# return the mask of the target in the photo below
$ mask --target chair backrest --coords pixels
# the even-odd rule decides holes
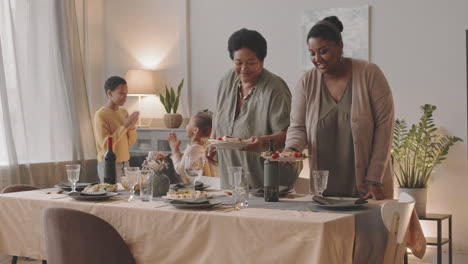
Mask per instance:
[[[406,249],[406,243],[408,227],[414,207],[415,202],[413,197],[406,193],[401,193],[398,201],[389,201],[382,205],[381,210],[381,214],[384,225],[389,232],[384,260],[384,264],[400,263],[402,261],[404,252]]]
[[[118,264],[134,264],[135,261],[127,245],[118,232],[108,223],[102,219],[91,214],[80,211],[64,208],[47,208],[44,212],[43,217],[47,262],[50,264],[103,264],[107,263]]]
[[[9,193],[25,191],[36,190],[40,188],[34,186],[22,184],[17,184],[15,185],[10,185],[4,188],[1,193]]]

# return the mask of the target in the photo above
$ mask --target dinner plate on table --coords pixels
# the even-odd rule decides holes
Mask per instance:
[[[314,206],[325,209],[331,209],[335,210],[342,209],[349,209],[358,208],[362,207],[368,203],[367,201],[368,200],[363,198],[347,200],[341,200],[331,198],[321,197],[313,197],[313,199],[317,199],[319,201],[313,200],[311,202]]]
[[[74,193],[70,193],[69,196],[76,200],[85,201],[99,201],[108,199],[117,195],[118,195],[118,193],[112,192],[107,192],[101,195],[89,195],[83,194],[79,192],[72,192]]]
[[[217,202],[211,203],[211,202],[209,203],[191,204],[179,203],[181,204],[175,203],[169,203],[173,206],[178,209],[205,209],[210,208],[221,205],[223,203],[221,202]]]
[[[72,190],[71,184],[69,183],[61,183],[57,184],[53,187],[63,189],[64,191],[68,191],[68,192]],[[90,185],[94,185],[96,183],[76,183],[76,191],[80,191],[79,192],[85,189],[86,187]]]

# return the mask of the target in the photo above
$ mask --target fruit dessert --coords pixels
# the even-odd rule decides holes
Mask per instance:
[[[281,160],[282,158],[289,159],[300,159],[300,158],[304,159],[308,158],[307,154],[299,152],[293,151],[280,152],[278,151],[272,153],[271,151],[266,151],[261,153],[261,157],[266,158],[270,158],[274,160],[279,159]]]

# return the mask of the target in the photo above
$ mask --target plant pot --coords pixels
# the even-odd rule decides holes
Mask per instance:
[[[426,215],[427,194],[427,188],[399,188],[399,194],[404,192],[412,196],[415,200],[415,207],[416,212],[419,217],[425,217]]]
[[[181,124],[183,119],[181,114],[165,114],[163,119],[166,127],[169,128],[179,128]]]

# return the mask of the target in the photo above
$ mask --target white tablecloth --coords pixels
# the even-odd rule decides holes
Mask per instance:
[[[200,211],[176,209],[170,206],[158,207],[166,204],[162,201],[144,202],[138,201],[130,203],[119,201],[91,202],[79,202],[60,194],[47,194],[50,189],[0,195],[0,252],[11,255],[25,256],[40,259],[46,259],[43,237],[42,212],[47,207],[62,207],[85,211],[100,217],[114,226],[128,244],[137,263],[298,263],[352,263],[355,234],[354,215],[335,213],[249,208],[225,213],[217,209]]]

